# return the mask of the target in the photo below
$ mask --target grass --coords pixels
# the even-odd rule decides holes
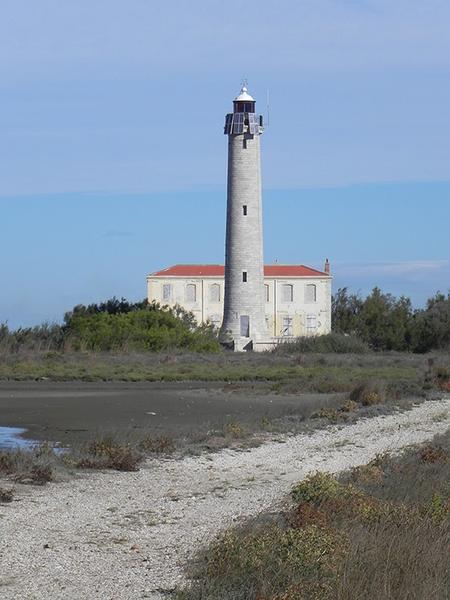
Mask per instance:
[[[340,354],[294,353],[284,353],[237,354],[224,352],[217,354],[160,354],[154,353],[138,354],[80,353],[24,353],[0,356],[0,380],[37,380],[68,381],[81,380],[86,381],[167,382],[171,381],[240,382],[270,382],[276,392],[345,392],[369,378],[382,380],[414,388],[423,386],[425,374],[430,371],[429,360],[433,361],[433,369],[441,374],[440,382],[443,387],[449,383],[444,374],[450,369],[450,359],[448,355],[438,354],[427,356],[396,353]]]
[[[333,332],[327,335],[303,337],[298,338],[293,341],[289,341],[278,345],[272,350],[276,354],[313,353],[364,354],[370,352],[369,345],[359,338],[355,336]]]
[[[337,478],[325,473],[314,473],[293,488],[290,502],[283,512],[263,515],[222,533],[198,554],[188,570],[189,583],[176,591],[177,600],[355,600],[422,600],[426,599],[447,600],[450,594],[450,432],[431,443],[411,449],[396,457],[379,456],[369,464],[354,469]]]
[[[116,437],[112,435],[104,435],[94,439],[85,444],[71,448],[61,452],[56,452],[52,446],[46,443],[40,444],[30,449],[0,450],[0,476],[21,484],[44,485],[49,482],[56,481],[77,469],[111,469],[121,471],[136,471],[144,457],[144,454],[136,443],[131,443],[123,438]]]

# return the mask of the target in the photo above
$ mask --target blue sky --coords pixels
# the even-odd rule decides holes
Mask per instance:
[[[222,133],[223,119],[244,76],[261,112],[266,112],[266,93],[270,91],[270,125],[262,138],[266,261],[298,262],[319,266],[328,255],[335,275],[335,288],[345,285],[364,294],[376,284],[393,293],[410,295],[418,306],[436,291],[450,288],[450,2],[444,0],[283,0],[211,1],[93,0],[3,0],[0,21],[0,317],[14,327],[58,318],[75,303],[99,300],[114,295],[136,299],[145,296],[145,274],[175,262],[222,262],[223,256],[226,162],[226,140]]]

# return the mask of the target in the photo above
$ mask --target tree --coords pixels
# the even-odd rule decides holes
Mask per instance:
[[[359,316],[363,303],[363,301],[358,294],[348,294],[347,288],[340,288],[332,298],[332,327],[335,332],[340,333],[355,334],[358,329]]]
[[[447,296],[439,292],[427,301],[426,309],[416,312],[412,332],[412,349],[416,352],[426,352],[432,349],[450,349],[450,291]]]
[[[404,297],[397,299],[390,294],[383,294],[379,288],[375,287],[372,292],[363,302],[359,316],[358,333],[374,350],[392,350],[403,351],[409,349],[413,314],[411,302],[408,298]]]

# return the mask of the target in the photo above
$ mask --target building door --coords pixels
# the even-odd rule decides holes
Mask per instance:
[[[245,315],[241,315],[240,320],[240,335],[243,337],[249,337],[249,316]]]

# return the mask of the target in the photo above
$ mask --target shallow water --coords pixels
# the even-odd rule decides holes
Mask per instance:
[[[26,430],[22,428],[12,427],[0,427],[0,449],[13,449],[18,448],[23,449],[30,448],[36,443],[35,441],[22,438],[21,436]]]

